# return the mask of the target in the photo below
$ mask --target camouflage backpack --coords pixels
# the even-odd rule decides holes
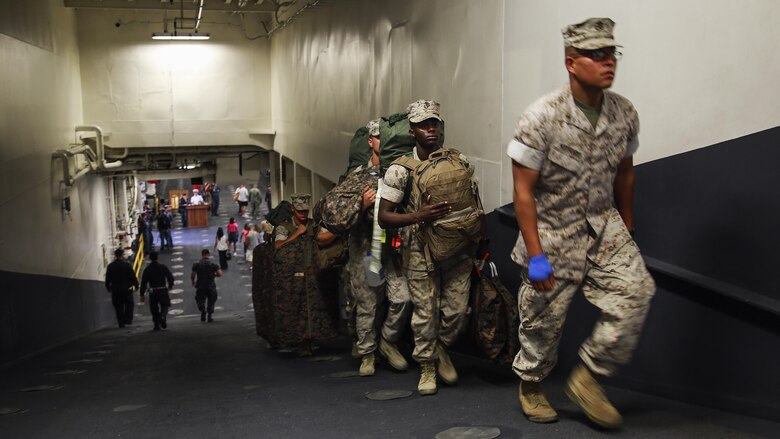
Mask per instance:
[[[519,341],[517,335],[519,320],[516,296],[508,291],[498,277],[495,267],[492,262],[487,265],[484,271],[475,271],[472,284],[470,305],[471,311],[470,331],[475,342],[490,359],[503,364],[511,364],[519,349]]]
[[[430,196],[430,203],[446,201],[452,206],[452,213],[433,222],[417,225],[417,235],[423,243],[428,269],[433,269],[433,261],[442,261],[457,255],[473,253],[482,236],[484,213],[476,184],[472,178],[468,163],[458,150],[447,148],[442,148],[431,153],[427,160],[421,162],[410,157],[402,157],[393,162],[410,170],[406,193],[409,201],[405,204],[406,211],[415,211],[419,209],[423,196]]]
[[[357,224],[362,212],[362,196],[364,188],[377,188],[379,166],[372,166],[365,169],[352,173],[341,183],[326,193],[322,200],[318,203],[319,207],[315,207],[315,220],[331,232],[337,234],[345,234]]]

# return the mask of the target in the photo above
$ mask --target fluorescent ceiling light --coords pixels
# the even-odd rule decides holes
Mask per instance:
[[[181,41],[204,40],[209,40],[210,38],[209,34],[195,34],[175,35],[167,34],[153,33],[152,38],[154,40],[174,40]]]

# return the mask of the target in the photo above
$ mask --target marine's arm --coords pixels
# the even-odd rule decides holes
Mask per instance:
[[[523,166],[513,160],[512,164],[514,186],[513,195],[514,206],[518,225],[526,247],[529,259],[529,277],[534,288],[539,291],[551,290],[555,284],[555,277],[551,274],[552,270],[547,261],[539,238],[536,202],[534,196],[534,188],[539,178],[540,172]],[[549,271],[549,276],[545,279],[538,278],[536,273],[540,268],[542,273]]]
[[[614,191],[615,205],[629,232],[633,233],[634,228],[633,219],[633,205],[635,174],[633,164],[633,157],[630,156],[625,158],[619,163],[614,183]]]
[[[399,228],[420,223],[429,222],[443,217],[451,212],[451,207],[446,201],[430,204],[430,197],[429,195],[423,198],[422,206],[416,211],[409,213],[402,213],[398,212],[399,204],[383,198],[380,200],[379,211],[379,224],[383,229],[392,228]]]

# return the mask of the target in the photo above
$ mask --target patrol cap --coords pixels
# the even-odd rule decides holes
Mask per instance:
[[[304,193],[295,194],[291,195],[291,202],[295,210],[310,210],[310,203],[311,195]]]
[[[379,120],[380,119],[376,119],[369,121],[366,126],[366,128],[368,131],[370,136],[374,136],[377,137],[380,135]]]
[[[431,100],[419,100],[412,103],[408,106],[407,111],[409,114],[408,118],[411,123],[418,123],[428,119],[433,118],[442,121],[440,114],[440,105],[438,102]]]
[[[613,31],[615,22],[609,18],[591,18],[579,23],[570,25],[563,29],[562,32],[564,43],[564,47],[571,47],[584,50],[592,50],[607,47],[622,47],[614,40]]]

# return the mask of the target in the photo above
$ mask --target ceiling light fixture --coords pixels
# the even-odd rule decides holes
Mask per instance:
[[[205,40],[209,40],[210,38],[209,34],[185,34],[183,35],[163,33],[152,33],[152,40],[184,41]]]
[[[202,18],[203,6],[204,0],[198,0],[196,16],[195,18],[184,17],[184,1],[180,0],[180,16],[173,19],[174,26],[174,30],[172,34],[168,32],[168,26],[169,20],[167,17],[167,7],[165,10],[165,17],[163,21],[164,29],[164,33],[152,33],[152,40],[180,41],[196,41],[209,40],[211,36],[207,33],[203,34],[198,33],[198,29]],[[181,35],[177,32],[181,29],[195,30],[194,32]],[[188,25],[185,23],[192,23]]]

